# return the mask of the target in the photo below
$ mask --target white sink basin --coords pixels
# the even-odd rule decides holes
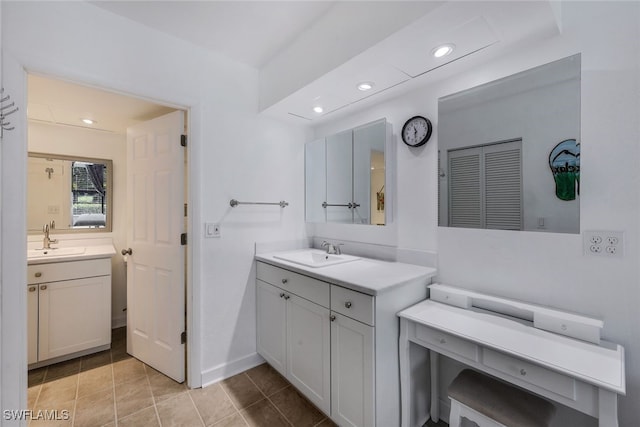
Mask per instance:
[[[29,259],[46,258],[62,256],[66,256],[83,254],[85,251],[85,247],[67,247],[65,248],[37,249],[28,250],[27,255]]]
[[[290,252],[274,255],[274,258],[314,268],[323,267],[355,261],[361,259],[358,257],[341,254],[342,255],[328,254],[324,251],[311,249],[313,250],[307,250]]]

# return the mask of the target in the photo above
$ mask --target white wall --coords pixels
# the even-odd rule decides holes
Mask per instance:
[[[640,418],[640,339],[638,248],[640,210],[638,184],[640,176],[638,170],[640,130],[640,4],[633,2],[564,2],[561,8],[563,35],[501,57],[468,72],[448,77],[436,84],[419,88],[400,98],[379,104],[365,111],[318,126],[313,132],[318,137],[384,117],[392,122],[396,136],[407,118],[419,114],[432,119],[437,130],[437,98],[577,53],[582,51],[581,167],[581,230],[623,230],[625,234],[625,256],[623,260],[594,258],[582,254],[582,235],[443,228],[437,228],[437,131],[424,148],[409,149],[398,138],[398,201],[395,231],[399,247],[439,251],[439,280],[460,286],[595,316],[605,320],[604,338],[622,344],[626,351],[627,396],[619,399],[621,426],[634,426]],[[561,415],[558,426],[595,425],[592,420],[570,413]],[[322,231],[337,237],[363,234],[353,225],[349,231],[327,223]],[[374,228],[363,237],[375,243],[385,243],[392,237]]]
[[[40,123],[31,121],[28,125],[28,151],[33,152],[106,159],[113,160],[113,201],[112,233],[94,233],[90,235],[98,239],[105,237],[111,237],[117,253],[127,246],[126,223],[126,202],[127,198],[126,171],[126,135],[110,133],[75,127],[71,127]],[[117,255],[112,258],[112,326],[122,326],[126,321],[126,314],[123,310],[126,306],[126,267],[121,256]],[[65,234],[61,229],[54,237],[61,240],[74,238],[74,234]],[[31,236],[29,240],[41,240],[41,233],[35,236]]]
[[[188,250],[193,260],[193,269],[189,273],[193,285],[187,296],[192,304],[194,324],[189,317],[191,370],[195,369],[197,378],[191,377],[192,384],[199,385],[203,371],[207,381],[245,363],[255,363],[255,345],[253,249],[255,241],[299,239],[305,236],[303,198],[303,142],[307,137],[305,129],[282,124],[257,116],[258,74],[256,70],[222,58],[182,41],[116,16],[83,2],[3,2],[3,53],[16,59],[28,69],[191,108],[189,154],[191,193],[190,207],[192,231]],[[232,209],[228,205],[230,197],[248,201],[286,199],[290,204],[288,208],[242,206]],[[204,221],[221,223],[222,238],[203,240]],[[2,383],[2,393],[19,393],[19,385]]]

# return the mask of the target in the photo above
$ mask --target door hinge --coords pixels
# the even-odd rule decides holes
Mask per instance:
[[[182,134],[180,140],[180,144],[182,147],[186,147],[187,145],[187,135]]]
[[[187,243],[187,233],[182,233],[180,237],[181,243],[181,245],[186,245]]]
[[[183,331],[181,334],[180,338],[181,342],[181,344],[185,344],[186,342],[187,335],[186,331]]]

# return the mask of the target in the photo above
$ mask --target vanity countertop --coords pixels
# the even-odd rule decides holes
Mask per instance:
[[[280,252],[270,252],[272,253],[257,254],[255,257],[257,261],[263,262],[321,280],[325,281],[367,294],[375,296],[412,281],[419,280],[424,280],[426,286],[428,279],[435,276],[438,271],[434,268],[404,263],[384,261],[361,257],[356,261],[316,268],[305,266],[275,258]]]
[[[97,245],[85,246],[83,253],[66,254],[56,255],[55,249],[51,250],[52,254],[45,257],[34,257],[36,258],[27,257],[27,261],[28,265],[44,264],[61,262],[65,262],[83,260],[105,258],[109,258],[116,254],[114,246],[110,244],[106,244],[102,245]]]

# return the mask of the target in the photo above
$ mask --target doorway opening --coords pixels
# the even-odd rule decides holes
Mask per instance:
[[[45,233],[49,240],[52,258],[46,259],[39,253],[29,259],[29,275],[40,273],[34,292],[28,292],[29,369],[49,366],[82,357],[87,360],[110,347],[112,335],[121,341],[126,327],[126,353],[178,382],[186,380],[186,343],[182,340],[185,327],[187,273],[191,264],[182,241],[188,227],[187,200],[189,194],[187,149],[182,136],[188,133],[188,109],[29,73],[27,77],[27,147],[29,153],[27,192],[28,249],[43,250]],[[97,246],[111,246],[116,255],[95,255]],[[52,278],[42,276],[47,265],[62,272]]]

